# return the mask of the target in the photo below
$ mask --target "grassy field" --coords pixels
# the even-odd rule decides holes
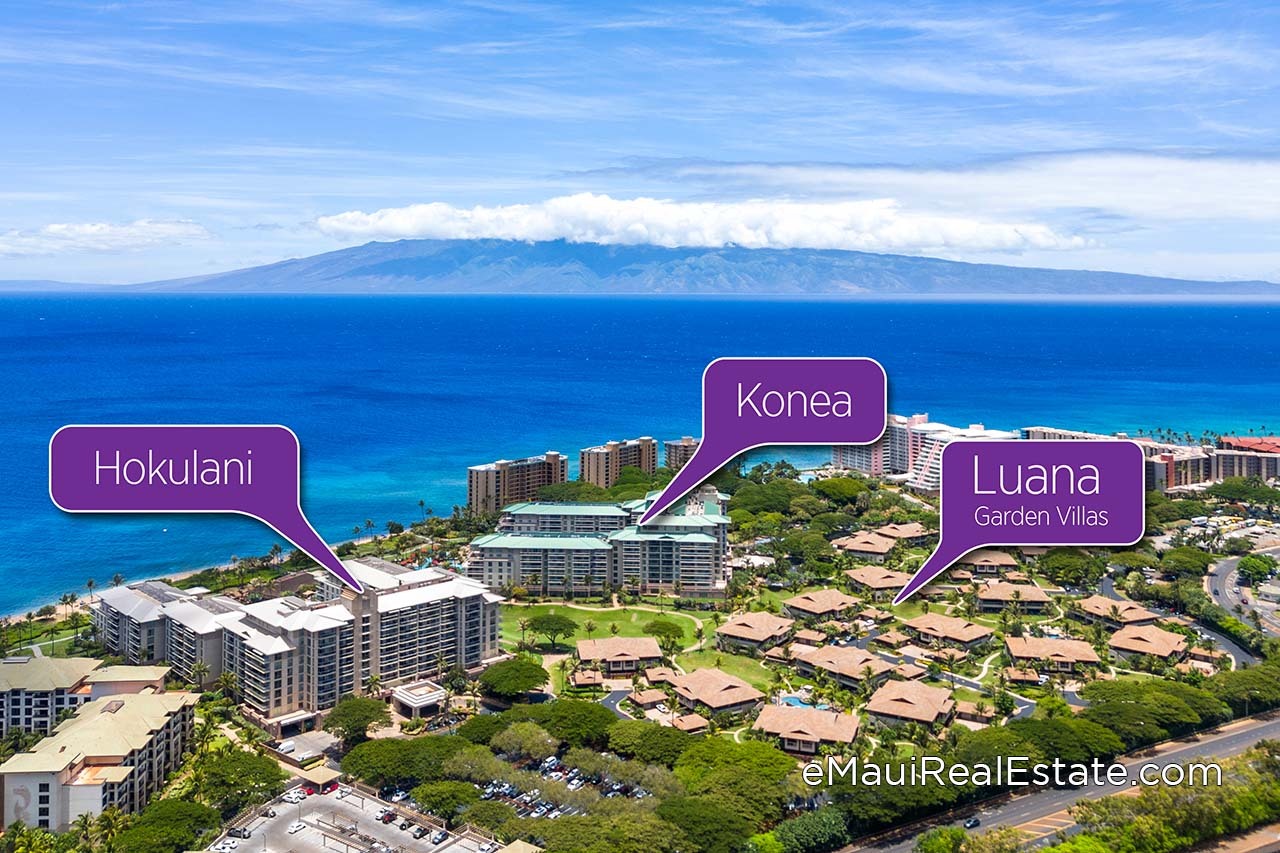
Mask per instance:
[[[702,668],[717,668],[743,679],[762,691],[768,691],[772,673],[759,661],[745,656],[721,652],[714,649],[706,649],[695,652],[680,654],[675,661],[687,672]]]
[[[618,624],[618,636],[627,637],[645,636],[643,628],[650,621],[661,618],[679,625],[684,631],[684,647],[696,642],[694,631],[697,624],[693,618],[678,611],[666,611],[660,614],[652,611],[635,609],[623,610],[586,609],[577,606],[572,607],[562,604],[539,604],[524,606],[508,603],[502,607],[501,639],[504,645],[514,647],[520,640],[519,620],[550,613],[566,616],[578,623],[579,629],[572,638],[558,640],[562,644],[571,644],[578,639],[587,639],[587,634],[581,627],[588,621],[594,622],[598,628],[591,635],[597,639],[611,636],[610,624]],[[709,621],[704,625],[709,637],[713,628]],[[542,638],[527,636],[528,641],[543,642]]]

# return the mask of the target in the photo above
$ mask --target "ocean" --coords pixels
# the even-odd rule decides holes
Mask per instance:
[[[560,449],[575,463],[579,447],[645,434],[661,440],[700,432],[700,378],[707,361],[723,355],[856,355],[876,357],[888,371],[892,413],[928,412],[935,420],[1010,429],[1039,424],[1104,431],[1169,428],[1193,433],[1280,429],[1280,308],[1274,305],[963,303],[735,300],[726,298],[435,296],[102,295],[0,295],[0,363],[8,393],[0,429],[6,469],[0,476],[0,518],[5,520],[6,546],[0,553],[0,613],[20,611],[120,573],[133,580],[264,553],[281,537],[246,518],[204,516],[71,516],[55,509],[47,493],[47,442],[57,427],[70,423],[282,423],[294,429],[303,445],[303,506],[319,531],[332,542],[351,535],[354,525],[418,519],[420,499],[440,514],[465,501],[467,465]],[[829,457],[820,447],[771,450],[799,464],[819,464]]]

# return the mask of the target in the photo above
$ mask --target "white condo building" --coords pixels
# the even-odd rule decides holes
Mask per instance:
[[[871,445],[837,445],[832,448],[832,462],[835,467],[855,470],[873,476],[892,477],[914,490],[924,492],[938,492],[941,475],[941,453],[946,444],[958,439],[973,440],[1018,439],[1020,435],[1014,432],[988,429],[981,423],[962,428],[931,421],[926,413],[909,416],[890,415],[882,439]]]

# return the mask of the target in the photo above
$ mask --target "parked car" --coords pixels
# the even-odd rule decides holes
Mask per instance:
[[[227,831],[227,835],[234,838],[245,839],[249,838],[251,835],[250,829],[246,827],[234,827]]]
[[[418,826],[414,828],[412,833],[412,837],[416,839],[420,839],[424,837],[428,834],[428,830],[422,826]]]
[[[305,829],[306,825],[299,821],[292,822],[287,829],[288,834],[295,834]]]
[[[978,817],[972,817],[963,822],[964,829],[973,829],[978,827],[982,823]]]
[[[440,844],[448,838],[448,833],[443,830],[438,830],[430,837],[430,842],[433,844]]]

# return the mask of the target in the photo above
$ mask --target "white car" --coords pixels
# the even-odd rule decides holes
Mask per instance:
[[[290,834],[295,834],[307,828],[306,825],[299,821],[295,821],[288,826],[287,831]]]
[[[232,838],[228,838],[221,842],[221,844],[224,851],[230,851],[238,848],[238,841]]]

